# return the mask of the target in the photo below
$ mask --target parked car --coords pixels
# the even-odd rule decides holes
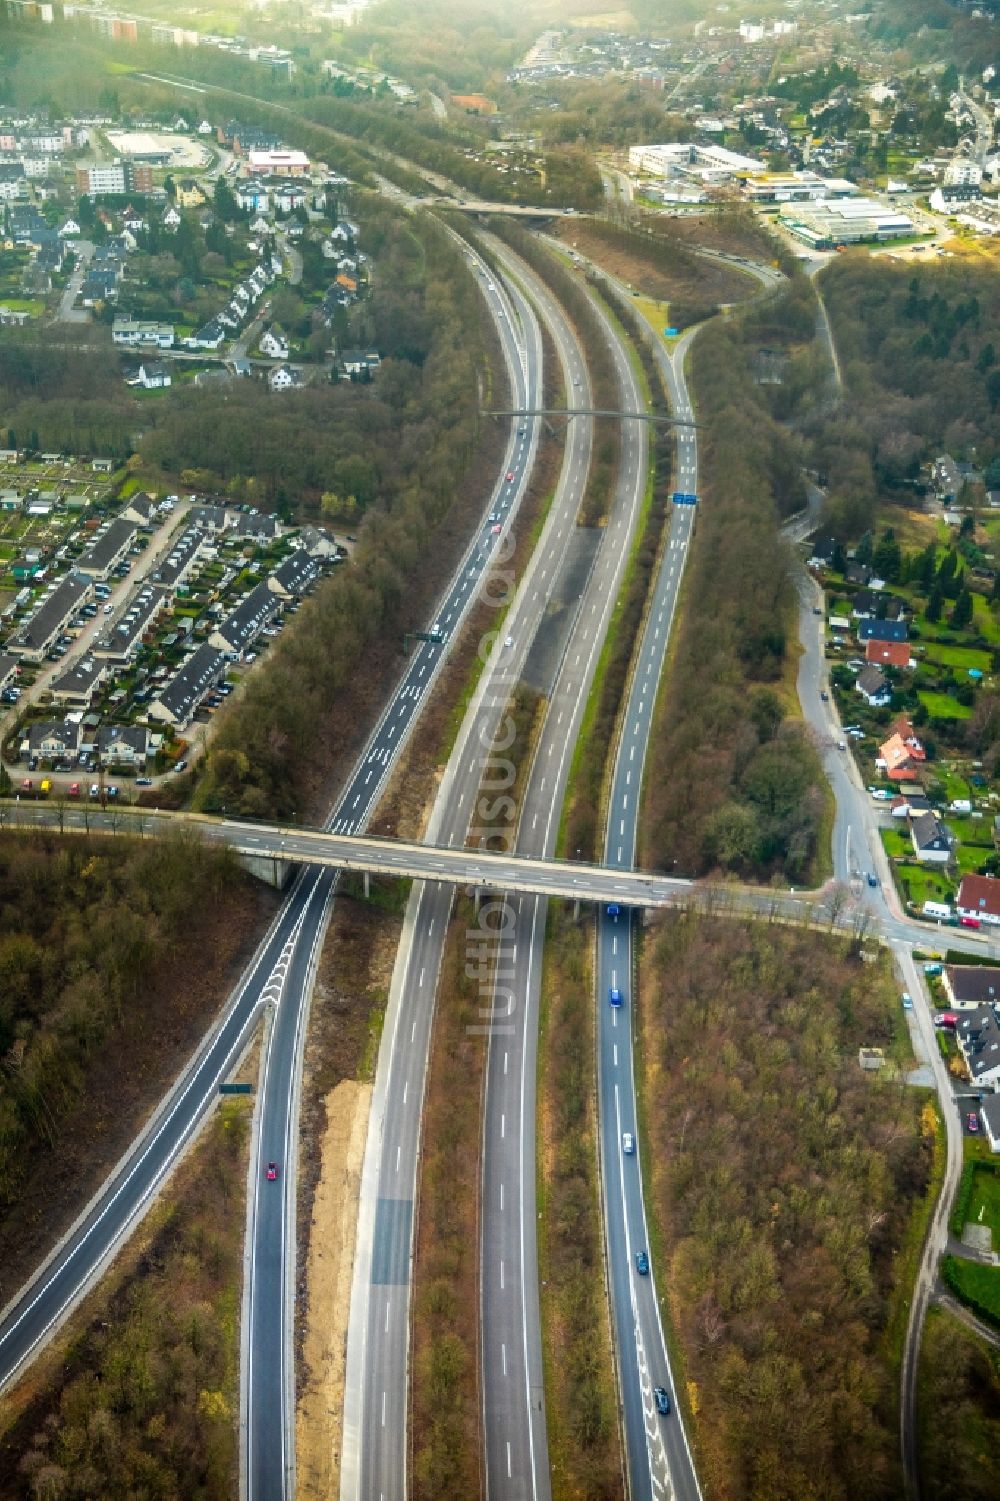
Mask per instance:
[[[98,784],[91,784],[89,791],[89,797],[92,799],[97,799],[100,794],[100,788]]]
[[[152,779],[146,776],[136,777],[135,785],[138,787],[147,787],[152,786]]]
[[[978,1114],[975,1112],[969,1112],[967,1116],[967,1128],[969,1133],[976,1134],[979,1130],[979,1125]]]
[[[175,763],[174,769],[175,773],[182,773],[187,769],[188,763],[186,759],[181,759]]]
[[[901,997],[903,1009],[906,1010],[913,1010],[913,1002],[911,997],[908,992],[903,992]]]
[[[68,796],[73,797],[79,797],[81,789],[79,782],[72,782],[68,790]]]
[[[27,792],[33,790],[33,780],[29,777],[25,777],[22,782],[22,790]]]

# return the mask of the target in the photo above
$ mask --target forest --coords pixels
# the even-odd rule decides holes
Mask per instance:
[[[912,1212],[927,1188],[936,1115],[895,1071],[873,1078],[858,1067],[859,1046],[880,1046],[904,1068],[910,1060],[893,1044],[896,998],[893,977],[884,958],[867,964],[850,941],[712,914],[671,916],[647,938],[641,973],[644,1103],[648,1124],[655,1229],[662,1243],[662,1281],[681,1353],[705,1493],[731,1500],[889,1501],[901,1494],[897,1431],[898,1379],[886,1346],[900,1266],[897,1258]]]
[[[643,863],[697,877],[718,868],[761,879],[777,873],[799,882],[811,874],[824,807],[818,759],[795,713],[786,676],[794,660],[795,592],[779,522],[802,506],[804,493],[796,447],[768,411],[767,399],[749,371],[760,342],[806,345],[812,336],[811,295],[799,278],[785,293],[750,312],[745,322],[709,323],[692,345],[690,372],[695,412],[700,424],[700,505],[674,652],[661,691],[646,773]]]
[[[147,1086],[178,1061],[220,997],[211,990],[260,914],[256,890],[230,857],[187,838],[135,842],[6,833],[0,841],[0,1303],[15,1290],[17,1266],[48,1215],[66,1213],[108,1150],[124,1150],[118,1139]],[[207,956],[197,979],[181,970],[181,943],[185,953],[204,952]],[[99,1141],[96,1159],[81,1160],[81,1145]]]
[[[920,267],[895,265],[861,256],[836,257],[821,279],[845,383],[844,397],[836,412],[811,426],[816,466],[829,477],[828,519],[835,534],[854,540],[871,525],[874,502],[879,497],[910,503],[920,494],[920,465],[946,451],[956,459],[973,458],[984,468],[1000,458],[1000,300],[996,295],[996,262],[963,257],[941,258]]]

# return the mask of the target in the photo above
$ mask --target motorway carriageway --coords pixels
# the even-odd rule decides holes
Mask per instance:
[[[267,1079],[274,1082],[298,1055],[309,962],[327,921],[335,871],[310,869],[299,876],[217,1023],[128,1153],[25,1288],[11,1300],[0,1318],[0,1390],[10,1384],[108,1265],[149,1204],[215,1102],[220,1081],[227,1078],[244,1052],[264,1007],[271,1006],[275,1018],[268,1037]],[[341,827],[361,828],[447,654],[447,634],[456,629],[475,592],[475,574],[485,571],[504,536],[494,537],[485,516],[434,617],[447,633],[444,643],[423,643],[414,654],[351,779],[333,819]],[[254,1334],[269,1350],[252,1382],[253,1414],[243,1413],[247,1427],[243,1458],[258,1495],[270,1498],[288,1493],[294,1458],[285,1427],[286,1398],[290,1389],[290,1269],[282,1250],[252,1271]],[[256,1161],[282,1160],[285,1169],[263,1208],[250,1207],[275,1233],[263,1236],[271,1244],[287,1243],[288,1228],[294,1225],[294,1170],[286,1155],[293,1140],[289,1126],[294,1080],[282,1081],[288,1109],[261,1110],[256,1128]],[[505,526],[521,494],[534,457],[536,438],[533,424],[524,437],[512,435],[503,468],[515,478],[499,481],[488,510],[499,510]],[[43,821],[54,812],[67,827],[122,828],[126,821],[117,813],[20,807],[16,821]],[[508,360],[519,370],[519,352],[501,291],[487,294],[503,333]],[[143,815],[138,822],[149,829],[155,821]],[[523,385],[517,377],[514,391],[523,400]]]

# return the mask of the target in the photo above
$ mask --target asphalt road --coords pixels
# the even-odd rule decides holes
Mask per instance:
[[[348,1344],[347,1394],[341,1474],[341,1497],[402,1496],[406,1493],[407,1387],[413,1216],[419,1158],[420,1129],[432,1016],[453,892],[436,883],[419,883],[411,893],[392,983],[376,1079],[363,1175]],[[591,423],[582,423],[569,432],[559,481],[545,526],[505,618],[456,741],[432,811],[426,838],[461,849],[467,837],[485,761],[509,694],[550,597],[557,561],[573,528],[589,463]],[[522,327],[530,329],[526,389],[533,394],[541,390],[541,349],[536,320],[519,292],[515,292]],[[582,358],[564,323],[545,310],[568,379],[582,372]],[[493,248],[528,281],[527,269],[496,244]],[[484,598],[501,598],[499,575],[484,591]]]
[[[219,1083],[229,1075],[244,1050],[265,1006],[275,1008],[268,1039],[255,1164],[276,1160],[282,1168],[277,1183],[266,1183],[253,1167],[251,1188],[252,1266],[248,1280],[249,1341],[244,1369],[243,1454],[248,1491],[269,1499],[292,1489],[293,1459],[292,1433],[285,1400],[290,1382],[290,1264],[283,1249],[294,1245],[294,1156],[292,1126],[296,1079],[286,1072],[300,1056],[309,961],[326,927],[333,873],[316,868],[300,875],[217,1023],[140,1137],[29,1284],[7,1304],[0,1319],[0,1389],[10,1384],[110,1262],[215,1103]],[[471,570],[484,571],[498,543],[484,520],[436,613],[446,632],[445,642],[418,646],[360,760],[334,816],[339,826],[362,827],[447,653],[447,633],[457,625],[475,590]],[[45,821],[61,826],[111,830],[125,825],[119,813],[23,805],[15,811],[18,822]],[[501,479],[489,507],[509,512],[531,460],[534,441],[518,455],[513,434],[505,467],[516,475],[513,485]],[[155,828],[155,820],[142,817],[128,827]],[[512,334],[507,335],[508,352],[516,358]],[[486,294],[497,307],[501,294]],[[509,327],[505,308],[500,324]]]
[[[490,1501],[542,1501],[551,1493],[545,1434],[543,1366],[536,1239],[536,1162],[535,1143],[537,1043],[547,902],[536,897],[511,897],[504,903],[505,924],[496,983],[491,998],[483,1129],[482,1195],[480,1229],[481,1372],[486,1489]],[[547,688],[548,710],[537,740],[521,804],[516,846],[519,852],[545,857],[554,849],[570,764],[598,659],[618,596],[644,497],[648,466],[648,433],[640,420],[622,423],[621,462],[606,528],[575,610],[552,688]],[[613,354],[621,409],[642,410],[642,396],[625,347],[597,308]]]
[[[635,1257],[648,1248],[634,1079],[632,986],[633,964],[631,913],[622,903],[603,906],[598,922],[597,965],[597,1031],[600,1143],[607,1268],[618,1367],[622,1425],[629,1494],[635,1501],[667,1495],[691,1501],[701,1495],[673,1383],[657,1298],[654,1266],[642,1275]],[[657,693],[697,511],[695,507],[675,506],[634,668],[612,777],[604,852],[608,867],[630,870],[634,864],[643,772]],[[656,349],[673,413],[692,416],[682,365],[691,336],[680,339],[672,361],[657,342]],[[697,429],[678,427],[674,487],[687,493],[698,493]],[[662,1386],[672,1392],[672,1414],[658,1414],[653,1388]],[[636,1146],[632,1155],[623,1151],[623,1133],[630,1133]],[[621,992],[622,1005],[610,1005],[611,989]]]
[[[242,1415],[245,1428],[245,1482],[248,1501],[294,1494],[294,1397],[292,1375],[293,1297],[298,1096],[304,1038],[312,987],[312,961],[326,929],[334,887],[330,872],[317,871],[301,878],[317,891],[312,922],[302,925],[287,1002],[277,1008],[265,1049],[250,1186],[248,1218],[248,1274],[245,1292]],[[376,804],[386,778],[427,695],[450,638],[475,598],[477,586],[503,540],[484,517],[440,604],[433,623],[443,633],[442,643],[423,643],[390,702],[329,822],[342,835],[363,829]],[[521,435],[513,433],[489,511],[505,529],[524,492],[534,457],[536,434],[526,429]],[[523,391],[522,359],[505,294],[490,278],[483,278],[483,293],[496,319],[516,393]],[[266,1180],[267,1162],[280,1166],[277,1183]]]

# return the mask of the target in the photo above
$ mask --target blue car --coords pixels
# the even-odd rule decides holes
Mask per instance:
[[[669,1395],[665,1388],[657,1386],[654,1390],[654,1398],[656,1403],[657,1411],[661,1414],[669,1414],[671,1410],[671,1404]]]
[[[612,1006],[620,1007],[623,1003],[622,991],[616,987],[611,987],[609,991],[609,1001]]]
[[[642,1275],[648,1275],[649,1269],[649,1263],[648,1256],[645,1250],[641,1250],[636,1253],[636,1263],[637,1271]]]
[[[613,919],[617,919],[620,913],[620,906],[616,903],[610,903],[607,907],[607,915]]]

